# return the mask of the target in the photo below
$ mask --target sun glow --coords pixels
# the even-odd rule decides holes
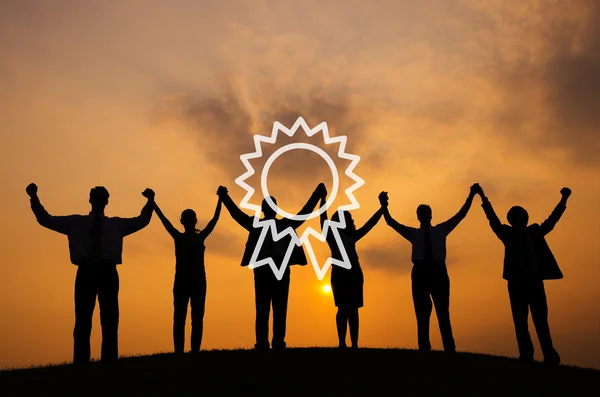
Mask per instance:
[[[331,291],[331,286],[327,284],[322,287],[322,288],[325,293],[330,293]]]

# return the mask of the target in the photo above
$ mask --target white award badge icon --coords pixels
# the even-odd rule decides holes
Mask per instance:
[[[357,209],[361,207],[352,193],[364,184],[364,180],[352,172],[360,160],[359,156],[345,153],[346,136],[342,136],[330,138],[326,122],[323,122],[311,130],[303,118],[299,117],[290,129],[276,121],[273,125],[271,136],[254,135],[255,152],[241,155],[240,159],[248,171],[234,181],[247,192],[240,204],[241,208],[254,211],[253,228],[262,228],[260,235],[249,264],[250,270],[265,265],[270,266],[278,280],[282,279],[295,246],[305,246],[311,263],[319,280],[323,279],[331,265],[339,266],[347,269],[351,269],[351,264],[339,234],[338,230],[346,227],[343,211]],[[260,205],[249,204],[249,201],[255,192],[254,188],[245,183],[246,179],[256,173],[249,160],[262,157],[261,141],[271,144],[276,143],[277,136],[280,131],[291,137],[295,134],[300,126],[309,138],[322,131],[325,144],[332,144],[339,143],[338,157],[352,161],[344,173],[355,182],[344,191],[351,204],[338,207],[339,222],[329,220],[324,222],[322,234],[308,226],[300,238],[291,226],[279,232],[274,219],[261,220],[262,209]],[[261,186],[262,194],[267,203],[276,213],[285,218],[303,221],[317,217],[331,206],[336,197],[339,186],[339,177],[335,163],[327,153],[315,145],[304,143],[292,143],[278,149],[267,159],[261,174]],[[329,197],[326,202],[319,210],[306,215],[291,214],[278,207],[270,197],[267,187],[268,172],[274,161],[281,155],[289,151],[299,149],[312,151],[320,155],[329,165],[333,178],[333,184]],[[257,260],[266,235],[270,231],[274,242],[278,241],[286,236],[291,236],[291,240],[281,263],[277,265],[271,257]],[[310,242],[311,235],[322,242],[326,241],[328,233],[332,233],[338,246],[342,259],[328,258],[321,268],[318,263]]]

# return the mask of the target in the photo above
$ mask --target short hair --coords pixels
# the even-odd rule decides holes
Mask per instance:
[[[512,225],[517,225],[526,226],[528,222],[529,218],[528,213],[523,207],[518,206],[514,206],[507,212],[507,218],[508,222]]]
[[[432,213],[432,211],[430,206],[425,204],[421,204],[417,207],[417,211],[416,209],[417,216],[419,216],[425,212],[429,214],[430,216]]]
[[[182,212],[181,217],[181,218],[188,217],[190,217],[196,219],[197,216],[195,211],[191,209],[186,209]]]
[[[95,198],[107,200],[109,199],[109,193],[107,189],[103,186],[96,186],[90,190],[90,198],[94,197]]]

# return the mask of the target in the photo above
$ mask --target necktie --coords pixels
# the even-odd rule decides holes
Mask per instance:
[[[102,217],[99,213],[94,216],[91,232],[92,242],[92,258],[99,261],[101,257],[101,225]]]
[[[432,254],[433,248],[432,250],[431,232],[431,228],[427,225],[424,229],[424,255],[425,261],[430,262],[432,259]]]

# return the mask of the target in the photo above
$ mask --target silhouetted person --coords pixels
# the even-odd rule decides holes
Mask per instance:
[[[302,246],[294,246],[288,265],[281,280],[277,279],[270,266],[264,265],[253,269],[254,275],[256,315],[255,331],[256,335],[255,350],[267,350],[271,347],[277,350],[285,349],[286,322],[290,280],[290,266],[295,265],[307,265],[307,260]],[[220,186],[217,193],[232,217],[237,223],[249,232],[245,250],[241,263],[242,268],[249,265],[263,227],[254,228],[253,224],[254,216],[249,216],[239,209],[230,197],[226,187]],[[277,266],[281,265],[287,249],[291,241],[291,237],[287,236],[276,242],[272,238],[272,234],[269,229],[262,245],[261,251],[257,259],[260,260],[271,257]],[[296,229],[305,222],[286,218],[276,219],[276,213],[264,199],[262,205],[263,220],[271,219],[276,221],[278,232],[281,232],[289,227]],[[321,197],[327,194],[325,186],[320,183],[298,215],[306,215],[312,212]],[[271,304],[273,308],[273,336],[271,346],[269,342],[269,319]],[[276,204],[275,198],[271,197],[272,201]]]
[[[552,231],[566,209],[567,201],[572,191],[565,187],[561,191],[562,198],[548,218],[540,224],[534,224],[528,225],[529,219],[527,211],[519,206],[514,206],[507,212],[507,219],[510,225],[502,224],[493,209],[491,204],[480,187],[478,191],[482,199],[482,205],[492,230],[505,246],[503,277],[507,282],[510,303],[521,361],[531,362],[534,358],[534,348],[528,328],[528,316],[530,310],[544,357],[545,363],[560,364],[560,356],[553,346],[548,321],[548,309],[544,285],[544,280],[562,279],[563,275],[554,256],[545,240],[545,236]]]
[[[191,352],[195,353],[200,351],[203,333],[203,320],[205,312],[205,305],[207,286],[204,257],[205,249],[205,241],[214,229],[218,221],[222,203],[219,198],[213,217],[203,230],[196,229],[197,219],[196,213],[192,209],[187,209],[182,212],[180,221],[184,228],[183,233],[176,229],[162,212],[156,203],[154,207],[157,215],[174,241],[175,246],[176,266],[173,293],[174,314],[173,321],[173,336],[175,353],[183,353],[185,341],[185,327],[188,308],[188,302],[191,307]]]
[[[356,229],[354,221],[349,211],[343,211],[345,222],[345,228],[337,230],[351,265],[350,270],[342,267],[333,265],[331,269],[331,285],[334,297],[334,302],[338,310],[336,316],[336,324],[339,342],[339,348],[346,348],[346,337],[348,325],[350,329],[351,345],[354,349],[358,348],[359,328],[359,316],[358,309],[364,306],[363,293],[364,277],[356,249],[356,243],[368,233],[379,221],[384,212],[382,207],[360,228]],[[326,239],[331,251],[331,257],[341,261],[343,259],[333,232],[329,228]],[[327,212],[325,210],[320,217],[322,231],[327,218]],[[331,218],[332,222],[339,222],[339,212],[335,211]],[[326,203],[326,197],[322,196],[320,206],[323,207]]]
[[[119,281],[117,266],[122,263],[123,238],[142,229],[149,224],[153,210],[154,191],[147,189],[142,193],[148,200],[139,216],[131,218],[106,217],[104,211],[110,195],[104,186],[98,186],[91,189],[89,199],[92,211],[87,215],[52,216],[44,209],[37,195],[37,186],[33,183],[27,186],[26,190],[31,199],[31,208],[39,224],[49,229],[68,236],[71,262],[78,267],[75,284],[75,292],[74,363],[86,363],[90,361],[90,341],[93,313],[97,297],[99,302],[102,334],[101,360],[118,360],[118,336],[119,308],[118,303]]]
[[[432,309],[432,300],[435,308],[443,344],[444,352],[455,352],[456,348],[451,325],[449,309],[450,301],[450,282],[446,265],[446,238],[466,216],[471,206],[475,193],[476,183],[471,188],[467,200],[458,212],[445,222],[431,226],[432,210],[428,205],[422,204],[417,207],[417,217],[420,223],[420,227],[416,228],[405,226],[399,223],[392,218],[386,205],[388,195],[380,196],[384,210],[384,217],[387,224],[412,244],[412,257],[413,267],[411,275],[412,283],[412,293],[418,329],[418,348],[422,351],[430,351],[431,347],[429,335],[429,328]]]

